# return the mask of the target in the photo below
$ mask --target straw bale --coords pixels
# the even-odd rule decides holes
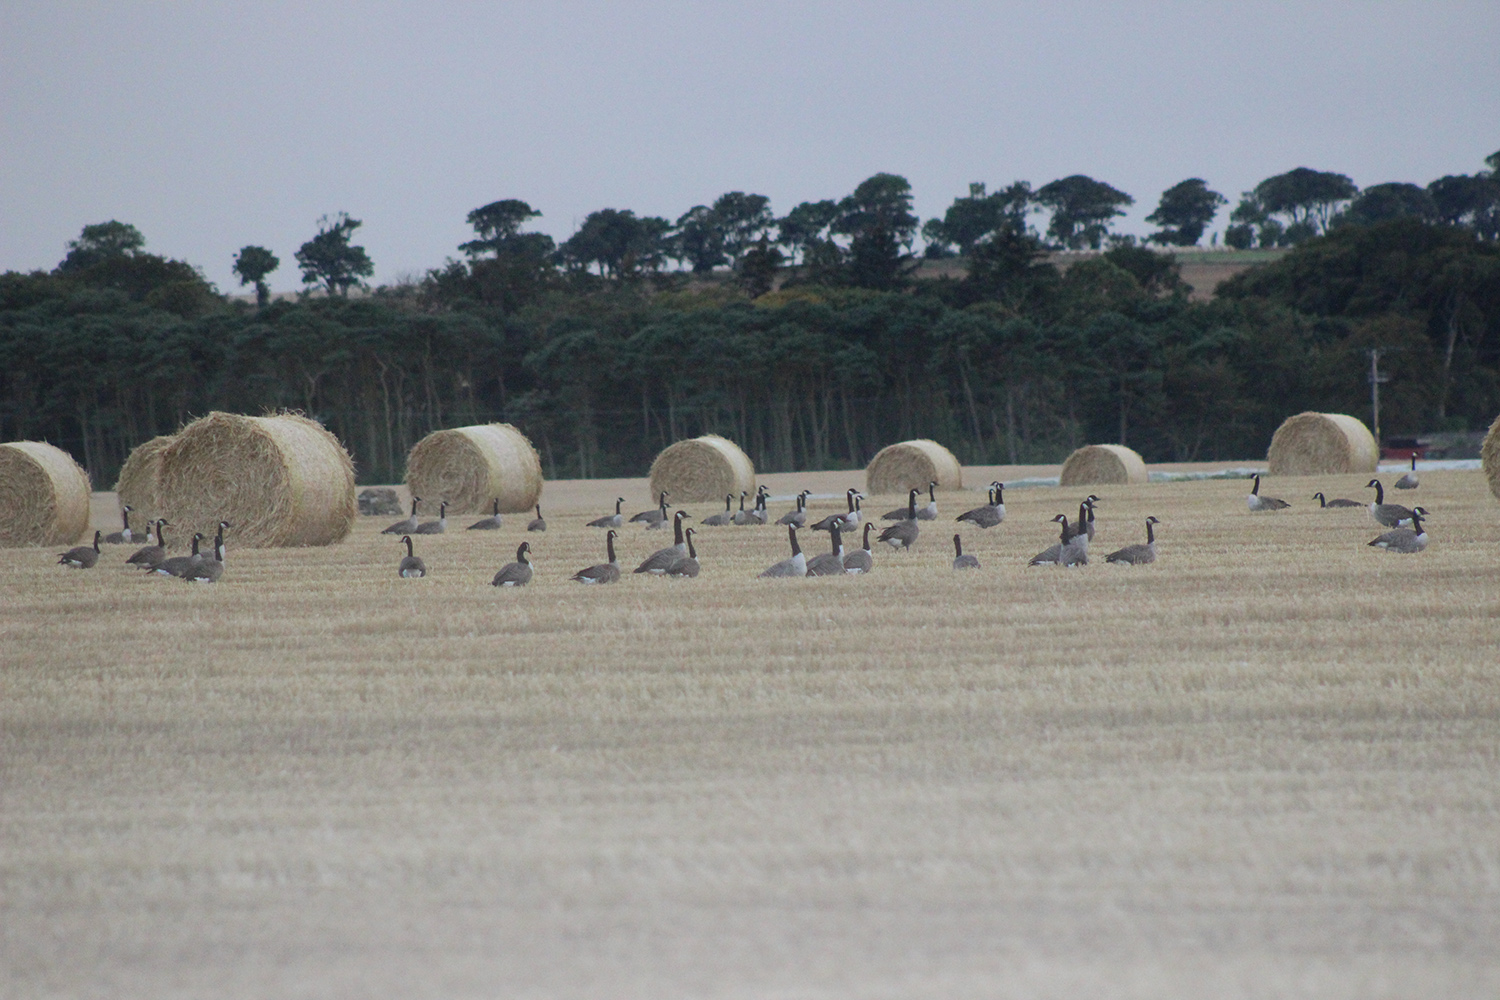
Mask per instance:
[[[67,452],[46,443],[25,441],[0,444],[0,547],[44,546],[70,544],[79,540],[89,527],[91,486],[88,475]]]
[[[1482,467],[1492,493],[1500,500],[1500,417],[1497,417],[1490,427],[1483,441],[1481,452]]]
[[[756,490],[756,477],[753,463],[746,453],[730,440],[712,434],[674,443],[657,455],[649,471],[651,497],[658,497],[663,490],[670,493],[673,500],[687,502],[719,500],[727,494],[752,493]]]
[[[1085,445],[1075,451],[1066,459],[1060,474],[1059,486],[1142,484],[1148,482],[1147,469],[1141,456],[1129,447],[1113,444]]]
[[[115,489],[120,505],[131,505],[138,523],[145,525],[161,515],[162,505],[159,492],[159,479],[162,454],[175,439],[175,435],[164,435],[152,438],[133,449],[121,468]]]
[[[903,494],[914,488],[925,490],[930,482],[936,481],[941,490],[958,490],[962,488],[962,471],[957,458],[945,447],[934,441],[926,439],[915,439],[889,445],[876,454],[867,467],[867,492],[871,494]]]
[[[422,497],[434,510],[440,501],[447,500],[449,514],[491,513],[493,500],[498,498],[501,513],[526,513],[540,500],[544,482],[539,456],[529,439],[511,424],[496,423],[448,429],[431,433],[414,445],[407,458],[406,483],[413,495]]]
[[[1305,412],[1286,419],[1274,434],[1268,452],[1268,474],[1294,476],[1377,472],[1379,448],[1369,429],[1357,418],[1341,414]]]
[[[211,536],[220,520],[230,521],[234,546],[251,548],[313,546],[337,543],[350,533],[356,514],[354,463],[336,437],[315,421],[291,412],[257,418],[213,411],[181,430],[161,454],[159,487],[164,516],[183,534],[198,531]]]

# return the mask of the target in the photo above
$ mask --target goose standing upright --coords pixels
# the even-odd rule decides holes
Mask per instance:
[[[980,565],[975,555],[965,555],[962,550],[961,535],[956,532],[953,537],[955,556],[952,564],[954,570],[979,569]]]
[[[804,489],[796,497],[796,508],[784,514],[776,520],[776,524],[784,526],[791,525],[802,527],[806,524],[806,500],[810,492]]]
[[[541,509],[539,503],[535,506],[536,517],[527,524],[527,532],[545,532],[547,528],[546,522],[542,515]]]
[[[1091,494],[1081,502],[1078,522],[1074,526],[1074,534],[1084,534],[1090,542],[1095,535],[1094,516],[1094,505],[1101,499]]]
[[[684,537],[683,520],[691,516],[685,510],[678,510],[673,516],[673,525],[675,541],[673,545],[656,551],[646,558],[632,573],[638,574],[647,573],[655,575],[665,574],[674,563],[688,554]]]
[[[1032,566],[1047,565],[1062,565],[1064,548],[1071,542],[1074,534],[1072,526],[1065,514],[1058,514],[1050,521],[1060,524],[1060,541],[1037,554],[1029,560],[1028,565]]]
[[[846,573],[856,575],[870,572],[873,567],[873,557],[871,549],[871,532],[874,526],[873,522],[866,522],[864,526],[862,548],[849,552],[844,558],[844,568]]]
[[[502,517],[498,505],[498,498],[494,498],[492,502],[492,514],[479,520],[468,526],[468,530],[499,530],[502,526]]]
[[[1324,493],[1320,491],[1313,495],[1313,499],[1317,499],[1320,504],[1320,508],[1329,508],[1360,507],[1365,506],[1359,502],[1342,498],[1338,498],[1330,500],[1326,498]]]
[[[1004,520],[1005,510],[1001,492],[1003,486],[997,482],[993,482],[988,492],[989,504],[972,509],[958,516],[955,521],[962,522],[966,521],[985,529],[999,525]]]
[[[1403,505],[1384,503],[1383,486],[1378,479],[1372,479],[1366,486],[1376,490],[1376,500],[1368,506],[1371,515],[1379,524],[1389,527],[1409,526],[1412,522],[1413,511]]]
[[[1089,536],[1087,530],[1087,514],[1090,507],[1090,500],[1086,499],[1079,505],[1079,527],[1074,528],[1072,537],[1062,547],[1059,560],[1063,566],[1088,565],[1088,552]]]
[[[623,526],[622,506],[624,501],[624,497],[617,497],[615,510],[613,514],[604,516],[588,522],[587,526],[592,527],[619,528]]]
[[[831,551],[817,556],[806,562],[806,576],[844,575],[846,571],[844,564],[844,549],[840,527],[835,525],[830,528],[831,544]]]
[[[424,578],[427,572],[424,561],[413,554],[413,545],[410,535],[404,535],[401,540],[406,549],[406,554],[401,560],[398,566],[398,573],[401,578]]]
[[[417,516],[418,507],[422,498],[413,495],[411,513],[406,519],[397,522],[384,529],[381,534],[392,534],[399,535],[408,534],[417,530],[418,525]]]
[[[1391,552],[1409,554],[1424,551],[1428,544],[1428,535],[1421,523],[1428,513],[1420,506],[1413,509],[1412,528],[1399,527],[1382,534],[1367,544]]]
[[[497,572],[492,581],[492,585],[498,587],[518,587],[527,585],[533,577],[533,568],[529,559],[530,543],[523,540],[518,547],[515,561],[506,564]]]
[[[100,554],[101,531],[95,530],[92,545],[77,546],[59,555],[58,564],[67,566],[71,568],[92,568],[97,564]]]
[[[756,523],[750,512],[745,509],[745,500],[748,495],[748,491],[741,490],[739,496],[739,508],[732,518],[733,525],[742,526],[751,525]]]
[[[754,524],[764,525],[768,523],[769,519],[767,504],[769,492],[763,484],[757,487],[757,495],[755,504],[749,515]]]
[[[121,531],[108,534],[102,539],[105,544],[124,544],[134,541],[134,535],[129,523],[129,515],[134,508],[127,504],[121,507],[122,522],[123,526]]]
[[[570,578],[584,584],[609,584],[617,582],[620,578],[620,567],[615,550],[615,539],[618,533],[613,529],[608,529],[606,536],[607,561],[581,570]]]
[[[1410,467],[1410,471],[1404,474],[1393,484],[1394,488],[1403,490],[1416,489],[1419,485],[1419,480],[1416,471],[1417,452],[1413,451],[1411,455]]]
[[[446,509],[448,502],[443,499],[440,503],[440,515],[439,519],[421,524],[415,529],[415,534],[422,535],[443,534],[446,530]]]
[[[1282,499],[1263,496],[1259,494],[1261,475],[1257,473],[1253,476],[1254,484],[1247,499],[1248,509],[1252,512],[1270,511],[1288,508],[1290,504]]]
[[[695,529],[689,528],[684,532],[687,545],[687,555],[673,563],[667,570],[667,575],[676,578],[695,578],[699,575],[700,565],[697,558],[693,540]]]
[[[705,526],[726,526],[732,524],[732,513],[733,493],[725,495],[725,508],[723,512],[708,516],[700,523]]]
[[[148,545],[139,549],[127,559],[127,565],[137,565],[148,571],[154,570],[158,566],[167,558],[167,554],[162,535],[162,528],[169,523],[163,518],[158,518],[154,523],[156,534],[156,541],[154,545]]]
[[[1137,544],[1126,546],[1106,556],[1106,562],[1133,565],[1149,564],[1156,560],[1156,547],[1153,526],[1161,522],[1154,516],[1147,516],[1146,521],[1147,540],[1145,544]]]
[[[791,557],[774,564],[759,574],[759,578],[773,578],[804,577],[807,572],[807,561],[799,546],[795,526],[787,526],[792,553]]]
[[[885,542],[896,549],[909,549],[917,540],[919,533],[919,524],[916,517],[916,498],[919,491],[911,488],[908,501],[909,517],[884,529],[877,540]]]

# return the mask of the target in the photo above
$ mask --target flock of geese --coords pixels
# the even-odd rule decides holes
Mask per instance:
[[[807,525],[808,489],[796,495],[796,506],[773,522],[787,528],[790,556],[769,566],[758,576],[766,578],[868,574],[874,567],[873,547],[883,543],[898,551],[908,550],[917,542],[923,521],[937,521],[936,481],[927,484],[927,502],[919,506],[920,489],[910,489],[907,504],[880,516],[889,523],[871,540],[877,525],[862,512],[863,493],[853,487],[845,492],[846,508]],[[642,523],[646,530],[673,529],[674,544],[656,550],[631,572],[637,574],[684,578],[696,578],[701,570],[694,539],[698,529],[683,524],[693,516],[681,509],[669,515],[669,493],[662,491],[657,506],[625,519],[622,496],[615,499],[614,512],[587,522],[589,527],[605,529],[606,561],[578,570],[570,579],[585,584],[618,583],[623,572],[614,543],[626,524]],[[200,551],[205,535],[193,534],[190,555],[169,556],[163,532],[171,523],[159,517],[152,524],[156,541],[137,550],[125,562],[146,572],[196,583],[215,583],[222,577],[225,565],[224,531],[233,525],[220,520],[211,553]],[[1374,521],[1389,529],[1367,544],[1394,553],[1417,553],[1427,548],[1426,509],[1385,502],[1383,483],[1373,478],[1366,486],[1377,491],[1371,504],[1314,493],[1321,508],[1367,507]],[[1059,541],[1033,556],[1027,565],[1073,567],[1089,565],[1089,544],[1096,534],[1095,507],[1102,499],[1093,493],[1080,502],[1076,521],[1061,513],[1050,520],[1059,525]],[[400,578],[425,578],[428,568],[414,550],[413,537],[443,534],[447,529],[447,500],[441,501],[437,520],[418,521],[420,498],[413,496],[411,514],[381,532],[399,536],[405,552],[397,567]],[[724,511],[702,519],[702,527],[770,525],[767,488],[760,486],[747,510],[748,491],[741,491],[736,511],[733,494],[726,495]],[[99,564],[103,544],[127,544],[137,540],[129,522],[131,506],[122,507],[123,530],[106,535],[96,530],[92,545],[79,546],[59,555],[59,565],[88,570]],[[1004,485],[997,481],[989,485],[987,503],[958,515],[954,521],[989,530],[1005,521]],[[1155,515],[1145,518],[1145,542],[1126,546],[1105,555],[1105,563],[1141,565],[1156,561]],[[521,587],[532,581],[531,543],[520,543],[514,560],[497,571],[491,583],[498,587]],[[1247,501],[1251,513],[1289,509],[1288,501],[1260,494],[1261,476],[1256,473]],[[828,531],[830,549],[809,559],[800,546],[798,530]],[[980,569],[978,557],[963,551],[961,534],[953,534],[953,570]],[[468,526],[468,530],[498,530],[504,522],[496,498],[490,515]],[[547,528],[539,503],[526,531],[545,532]],[[1414,468],[1394,485],[1400,489],[1414,489],[1419,485]],[[844,534],[863,531],[860,548],[845,549]]]

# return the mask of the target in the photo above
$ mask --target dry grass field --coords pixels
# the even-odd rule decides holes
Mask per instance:
[[[328,549],[236,551],[220,585],[199,586],[127,572],[117,547],[92,571],[65,571],[51,550],[8,551],[0,593],[0,997],[364,997],[369,998],[1495,997],[1500,991],[1500,509],[1476,472],[1426,472],[1415,498],[1432,512],[1430,550],[1400,557],[1365,547],[1379,530],[1364,510],[1316,510],[1312,491],[1365,499],[1364,476],[1266,480],[1294,509],[1251,516],[1237,480],[1104,488],[1096,555],[1142,539],[1145,515],[1161,517],[1159,562],[1145,567],[1026,568],[1025,559],[1055,539],[1049,516],[1077,509],[1074,491],[1011,490],[1003,526],[963,532],[983,570],[951,572],[952,517],[983,494],[948,495],[913,553],[878,552],[869,578],[756,580],[755,573],[788,553],[783,528],[705,528],[697,581],[632,577],[627,570],[669,537],[628,526],[620,585],[588,589],[566,577],[603,556],[602,532],[581,524],[613,507],[614,486],[548,486],[546,534],[527,536],[521,516],[499,531],[419,539],[429,579],[398,580],[399,544],[364,517],[347,543]],[[487,580],[530,537],[538,579],[523,591],[497,591]]]

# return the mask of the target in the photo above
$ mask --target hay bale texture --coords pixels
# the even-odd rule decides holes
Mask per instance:
[[[867,467],[867,492],[871,494],[904,494],[913,488],[925,490],[930,482],[936,481],[941,490],[958,490],[962,488],[962,471],[957,458],[945,447],[934,441],[926,439],[916,439],[889,445],[876,454]]]
[[[501,513],[520,513],[532,509],[541,497],[544,481],[539,456],[527,437],[510,424],[495,423],[442,430],[428,435],[414,445],[407,457],[406,483],[413,495],[422,497],[434,511],[441,500],[448,500],[450,514],[490,513],[493,499],[498,498]]]
[[[144,442],[131,451],[120,471],[115,488],[120,505],[131,505],[138,523],[144,526],[158,517],[163,509],[159,488],[161,457],[166,448],[175,440],[175,435],[162,435]]]
[[[342,540],[351,530],[356,514],[353,462],[337,438],[317,422],[293,413],[256,417],[214,412],[185,426],[161,453],[158,486],[162,514],[176,527],[179,538],[194,531],[212,535],[221,518],[233,524],[230,535],[235,546],[257,548],[331,545]]]
[[[727,494],[752,493],[757,489],[753,462],[736,443],[716,435],[705,435],[697,438],[676,442],[658,454],[649,470],[651,495],[654,500],[663,491],[670,493],[673,500],[685,502],[720,500]]]
[[[1490,427],[1484,439],[1481,450],[1482,467],[1492,494],[1500,500],[1500,417],[1497,417]]]
[[[1059,486],[1145,484],[1148,480],[1148,473],[1142,457],[1132,449],[1125,446],[1112,444],[1085,445],[1071,453],[1061,469]]]
[[[1268,449],[1268,474],[1293,476],[1377,472],[1379,448],[1369,429],[1357,418],[1341,414],[1305,412],[1286,419],[1275,433]]]
[[[45,546],[71,544],[79,540],[89,527],[91,486],[88,475],[67,452],[46,443],[25,441],[0,444],[0,547]]]

